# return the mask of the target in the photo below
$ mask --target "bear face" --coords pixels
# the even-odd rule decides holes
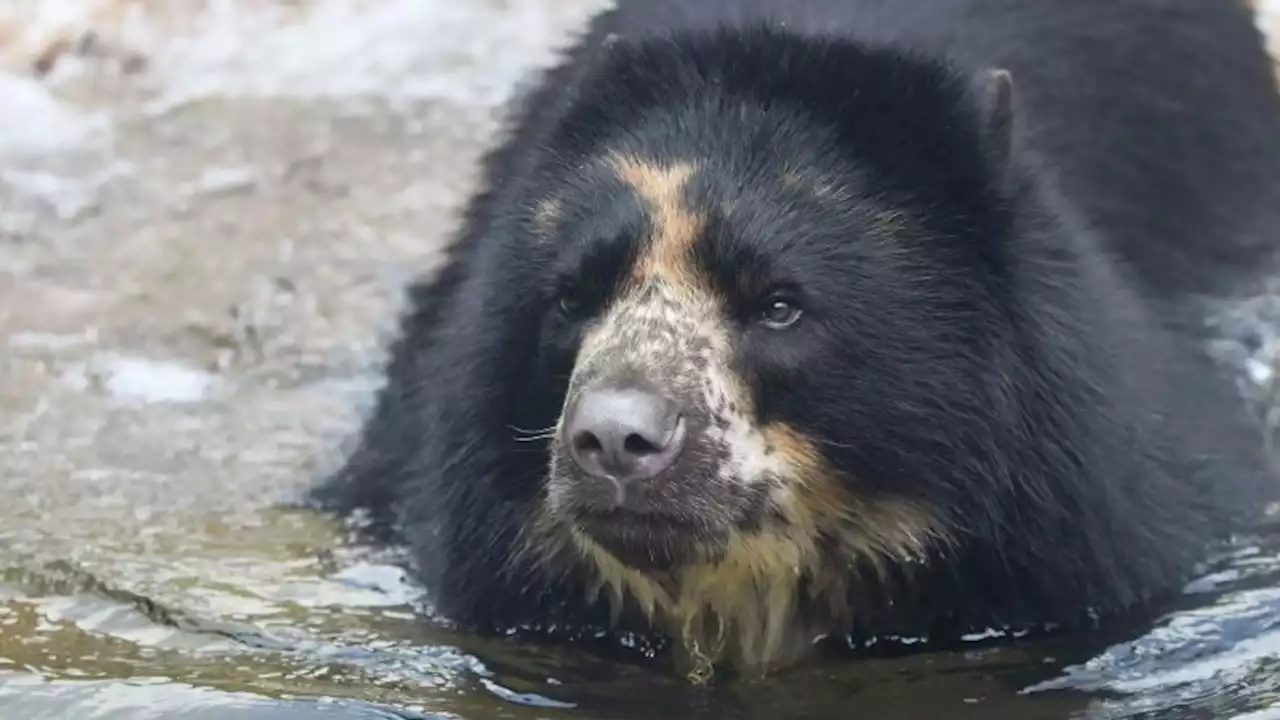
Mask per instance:
[[[655,69],[649,47],[618,45],[597,83],[587,79],[544,155],[537,191],[526,201],[527,253],[519,262],[539,288],[539,350],[526,381],[552,390],[541,415],[524,419],[529,427],[548,428],[547,468],[523,542],[528,556],[563,560],[564,546],[620,598],[634,595],[648,612],[687,621],[705,612],[748,632],[738,643],[762,658],[774,655],[795,618],[795,596],[802,579],[835,608],[843,605],[854,563],[902,566],[956,542],[962,523],[955,510],[998,496],[996,455],[974,457],[992,408],[1004,406],[998,369],[1009,323],[997,303],[1000,254],[1012,228],[998,192],[1004,162],[990,148],[1008,144],[1009,77],[1001,74],[988,90],[938,68],[835,43],[816,52],[811,41],[769,35],[778,53],[812,56],[801,71],[763,61],[741,66],[756,38],[710,34],[671,61],[700,66],[692,86],[647,95],[644,79],[679,67]],[[882,78],[892,62],[892,82],[866,83],[855,101],[832,103],[825,71],[856,87],[862,75]],[[721,90],[711,103],[689,102],[704,82]],[[583,139],[618,107],[604,138]],[[931,103],[948,122],[920,120]],[[792,93],[791,103],[778,102],[778,87]],[[736,131],[722,132],[730,108]],[[874,123],[855,122],[870,113],[885,115]]]
[[[858,324],[841,320],[851,310],[823,287],[806,288],[806,280],[821,280],[822,262],[849,264],[821,233],[821,209],[809,208],[814,220],[768,228],[755,215],[789,211],[785,193],[775,210],[756,206],[739,218],[719,210],[735,202],[722,188],[708,187],[701,201],[686,198],[698,176],[694,164],[667,169],[633,157],[601,160],[617,176],[620,231],[600,240],[589,236],[562,255],[568,272],[556,281],[557,304],[543,330],[548,365],[569,378],[551,444],[544,512],[564,522],[587,555],[609,554],[632,569],[664,571],[691,564],[760,561],[772,554],[787,574],[818,559],[822,540],[853,542],[905,559],[937,532],[910,496],[850,484],[826,446],[857,448],[827,421],[850,410],[847,397],[822,393],[824,383],[843,383],[853,374],[842,356],[873,338],[855,336]],[[608,398],[631,393],[659,406],[656,426],[648,426],[635,404]],[[606,268],[574,269],[583,254],[619,259]],[[596,197],[588,212],[608,212],[608,201]],[[863,218],[871,237],[884,232]],[[576,210],[571,198],[563,198],[563,212]],[[577,291],[578,277],[596,289]],[[812,396],[813,402],[785,402]],[[604,414],[589,406],[605,404]]]

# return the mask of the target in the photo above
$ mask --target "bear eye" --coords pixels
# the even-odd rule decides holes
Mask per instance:
[[[760,322],[770,329],[780,330],[792,327],[800,318],[803,312],[793,300],[783,295],[775,294],[766,299],[759,316]]]
[[[570,287],[564,287],[557,293],[556,302],[556,308],[562,315],[568,318],[573,318],[581,311],[582,307],[581,301],[574,289]]]

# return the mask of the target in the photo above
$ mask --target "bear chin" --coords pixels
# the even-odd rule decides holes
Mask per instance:
[[[578,533],[610,554],[622,564],[643,572],[668,572],[683,566],[695,563],[715,562],[722,555],[727,533],[710,531],[702,525],[671,516],[642,515],[623,511],[577,513],[573,520],[573,532]]]

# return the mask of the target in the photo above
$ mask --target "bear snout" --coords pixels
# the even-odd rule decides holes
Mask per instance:
[[[563,430],[566,453],[580,471],[591,478],[611,482],[616,486],[621,506],[627,486],[656,477],[674,465],[684,448],[688,433],[688,422],[678,403],[654,390],[640,387],[606,386],[592,389],[582,394],[567,415]]]

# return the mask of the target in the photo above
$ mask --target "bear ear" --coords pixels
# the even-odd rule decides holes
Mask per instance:
[[[975,95],[978,103],[979,117],[980,146],[993,172],[1002,179],[1007,171],[1012,151],[1014,118],[1013,101],[1014,88],[1012,74],[1003,67],[983,70],[976,79]]]

